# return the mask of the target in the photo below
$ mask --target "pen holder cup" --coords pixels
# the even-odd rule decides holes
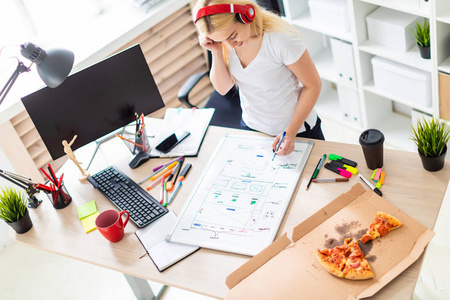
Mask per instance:
[[[135,125],[129,125],[123,128],[125,129],[122,131],[122,135],[125,139],[123,141],[132,154],[136,154],[140,152],[150,152],[151,149],[146,131],[145,128],[142,132],[142,135],[138,133],[136,133],[135,129]]]
[[[47,195],[52,204],[55,209],[61,209],[66,207],[72,202],[72,198],[68,192],[64,184],[65,183],[63,183],[60,188],[55,190],[55,191],[48,193]]]

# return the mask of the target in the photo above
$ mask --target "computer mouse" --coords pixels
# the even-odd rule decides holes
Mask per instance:
[[[140,153],[136,154],[134,158],[130,161],[129,166],[133,169],[138,167],[148,160],[150,159],[150,157],[149,153],[145,152],[138,152]]]

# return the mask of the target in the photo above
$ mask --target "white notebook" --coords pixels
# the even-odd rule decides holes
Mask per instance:
[[[162,126],[160,131],[156,136],[152,144],[152,148],[150,152],[150,157],[167,157],[190,156],[197,156],[205,134],[215,110],[212,108],[197,109],[177,108],[168,108],[166,111]],[[171,150],[170,152],[166,153],[161,152],[155,149],[156,146],[176,131],[181,129],[188,131],[190,134]]]
[[[161,272],[199,249],[200,247],[170,242],[165,241],[167,235],[176,222],[177,217],[173,211],[170,211],[169,213],[145,227],[136,231],[135,233],[138,238],[159,271]]]

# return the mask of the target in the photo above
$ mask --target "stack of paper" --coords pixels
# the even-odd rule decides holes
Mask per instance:
[[[169,242],[166,241],[166,236],[175,223],[177,218],[174,212],[172,211],[142,229],[140,229],[135,233],[138,238],[146,250],[148,254],[159,271],[161,272],[199,249],[199,247]]]
[[[157,135],[152,145],[152,149],[150,153],[150,157],[197,156],[200,147],[209,124],[214,113],[214,108],[200,109],[167,108],[160,132]],[[176,131],[182,129],[187,131],[191,134],[167,153],[163,153],[155,149],[156,146]]]

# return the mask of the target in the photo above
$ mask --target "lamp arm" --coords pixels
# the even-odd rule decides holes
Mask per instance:
[[[35,194],[38,192],[31,181],[29,182],[22,182],[21,180],[11,177],[3,172],[0,172],[0,176],[16,185],[25,190],[27,194],[29,197],[27,206],[31,208],[37,208],[42,201],[42,200],[36,198]]]
[[[20,60],[17,66],[17,67],[3,88],[0,93],[0,106],[16,80],[20,74],[26,72],[30,71],[30,68],[25,66]]]
[[[28,189],[28,186],[27,186],[18,180],[10,177],[4,174],[0,173],[0,177],[2,177],[7,180],[13,183],[23,189],[26,190]]]
[[[24,176],[7,171],[1,170],[0,169],[0,173],[4,173],[3,174],[19,181],[23,183],[24,184],[28,185],[30,184],[34,184],[34,183],[31,178],[28,178]]]

